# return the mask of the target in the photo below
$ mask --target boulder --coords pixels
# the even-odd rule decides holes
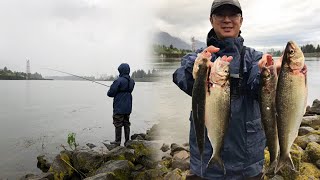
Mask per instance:
[[[130,149],[122,146],[119,146],[113,149],[108,153],[104,155],[104,161],[115,160],[128,160],[132,162],[134,162],[138,156],[135,154],[135,150],[134,149]]]
[[[79,149],[74,151],[71,157],[72,157],[72,160],[74,168],[81,171],[82,172],[91,175],[101,166],[104,161],[104,156],[101,154],[92,150],[88,149]]]
[[[170,149],[169,145],[168,145],[164,143],[163,143],[162,147],[160,149],[164,152],[169,151],[167,150],[171,150]]]
[[[299,179],[319,179],[320,177],[320,170],[314,165],[310,163],[302,163],[301,166],[300,171],[300,175],[296,178]]]
[[[320,102],[317,98],[315,101],[314,99],[312,106],[308,108],[307,109],[306,115],[307,114],[318,114],[319,116],[320,112]]]
[[[20,180],[54,180],[54,174],[49,172],[47,173],[43,173],[39,175],[29,174],[26,175],[20,178]]]
[[[68,179],[72,177],[74,173],[74,169],[72,168],[71,161],[71,153],[72,152],[64,150],[66,151],[61,151],[59,155],[56,156],[49,170],[49,172],[53,173],[54,175],[54,179]]]
[[[307,126],[301,126],[299,129],[298,136],[302,136],[310,133],[316,130],[311,127]]]
[[[116,175],[114,173],[110,172],[106,173],[101,173],[94,176],[89,177],[84,179],[85,180],[118,180],[118,178],[116,178]]]
[[[91,143],[87,143],[86,145],[91,149],[92,149],[97,146]]]
[[[313,163],[316,163],[319,159],[320,161],[320,145],[318,143],[314,142],[310,142],[307,146],[305,151],[309,158]]]
[[[190,159],[183,160],[179,159],[173,159],[172,161],[172,165],[171,166],[173,169],[177,168],[182,170],[183,171],[190,169]]]
[[[163,180],[164,175],[169,172],[168,171],[168,170],[164,168],[160,168],[162,169],[150,169],[139,173],[132,179],[137,180]]]
[[[299,136],[295,139],[294,143],[298,144],[301,148],[305,149],[306,148],[308,143],[313,142],[315,142],[320,143],[320,136],[317,131],[315,131],[313,132],[303,136]]]
[[[176,152],[185,150],[185,151],[187,150],[183,147],[175,143],[172,143],[170,149],[171,147],[171,153],[169,154],[173,156],[175,153]]]
[[[131,140],[145,140],[146,134],[142,133],[138,133],[140,134],[134,134],[131,136]]]
[[[269,179],[270,180],[284,180],[284,178],[283,177],[279,175],[275,175],[275,176]]]
[[[182,180],[182,176],[181,175],[182,171],[179,169],[174,169],[173,171],[169,172],[164,176],[164,180]]]
[[[280,169],[280,171],[279,175],[280,175],[285,179],[296,179],[299,174],[299,170],[302,162],[302,158],[304,151],[303,153],[303,149],[296,144],[293,144],[290,151],[291,156],[294,166],[297,171],[292,170],[290,167],[286,166]]]
[[[50,161],[45,155],[41,155],[37,157],[37,167],[43,172],[48,172],[49,169],[52,163],[48,161]]]
[[[134,167],[134,166],[130,161],[126,160],[110,160],[102,165],[96,172],[95,174],[97,175],[103,173],[113,173],[115,176],[116,177],[122,180],[132,179],[131,178],[131,172]]]
[[[118,145],[112,144],[110,144],[102,142],[102,144],[104,144],[109,151],[113,150],[114,148],[118,147]]]
[[[303,117],[301,124],[301,126],[307,126],[311,127],[315,129],[319,126],[320,126],[320,116],[316,115],[312,116],[307,116]]]
[[[177,159],[184,160],[189,158],[190,156],[189,152],[188,152],[184,150],[176,152],[173,156],[173,159]]]

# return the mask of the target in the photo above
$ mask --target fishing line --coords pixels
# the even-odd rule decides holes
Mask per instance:
[[[44,68],[42,69],[46,69],[58,72],[63,73],[77,77],[82,79],[90,81],[94,83],[96,83],[107,87],[111,87],[110,86],[102,83],[96,82],[98,81],[91,80],[87,78],[84,78],[84,77],[73,74],[66,72],[58,70],[48,68]]]

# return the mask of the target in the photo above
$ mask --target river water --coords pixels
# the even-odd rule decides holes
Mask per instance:
[[[0,179],[7,178],[12,179],[16,179],[28,173],[40,173],[36,166],[37,161],[36,157],[41,154],[52,155],[56,154],[62,150],[60,144],[67,145],[67,137],[68,133],[72,132],[76,133],[76,140],[81,146],[90,143],[103,147],[102,142],[108,142],[114,139],[114,128],[112,122],[112,99],[107,97],[107,88],[103,86],[86,81],[0,81]],[[133,94],[133,111],[130,119],[132,123],[132,134],[144,132],[154,124],[159,123],[161,128],[160,135],[163,141],[169,144],[175,142],[180,144],[188,142],[189,122],[189,115],[191,108],[191,98],[180,90],[172,81],[172,74],[180,65],[180,61],[164,60],[151,64],[155,68],[160,70],[162,77],[158,82],[137,82]],[[307,58],[308,72],[308,84],[309,88],[308,103],[310,106],[315,98],[320,99],[320,59],[314,58]],[[102,82],[106,84],[111,84],[111,82]]]

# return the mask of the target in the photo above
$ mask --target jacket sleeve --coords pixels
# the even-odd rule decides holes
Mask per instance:
[[[263,53],[259,51],[257,51],[253,49],[249,50],[251,51],[250,54],[252,59],[251,63],[251,67],[249,77],[247,82],[249,87],[250,87],[251,93],[252,93],[254,97],[258,97],[259,93],[260,81],[260,72],[258,64],[259,60],[262,58]]]
[[[197,57],[197,53],[201,52],[202,50],[203,49],[199,49],[196,53],[190,53],[181,58],[181,65],[173,74],[173,82],[183,91],[189,95],[192,96],[192,92],[194,81],[192,74],[194,62]]]
[[[115,96],[117,93],[119,88],[120,82],[119,77],[118,79],[114,81],[110,87],[109,91],[107,93],[108,96],[111,97],[115,97]]]

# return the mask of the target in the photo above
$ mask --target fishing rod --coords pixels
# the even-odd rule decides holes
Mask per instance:
[[[84,78],[84,77],[73,74],[66,72],[58,70],[47,68],[43,68],[46,69],[54,71],[63,73],[77,77],[82,79],[90,81],[94,83],[96,83],[107,87],[111,87],[110,86],[102,83],[96,82],[98,81],[91,80],[87,78]]]

